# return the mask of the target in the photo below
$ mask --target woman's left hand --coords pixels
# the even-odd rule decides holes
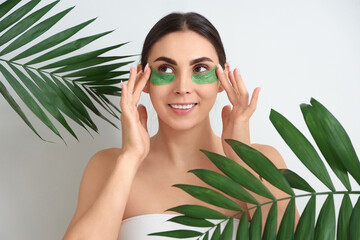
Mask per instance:
[[[250,139],[249,122],[252,115],[256,109],[260,88],[260,87],[255,88],[249,104],[249,95],[241,76],[238,68],[231,72],[230,66],[227,63],[224,71],[219,64],[217,67],[217,75],[223,88],[224,88],[232,105],[232,109],[230,105],[225,106],[222,110],[223,131],[221,137],[225,155],[229,157],[234,153],[232,149],[224,140],[227,139],[235,139],[250,146]]]

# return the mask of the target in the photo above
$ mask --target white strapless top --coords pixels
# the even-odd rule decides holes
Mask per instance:
[[[150,233],[161,232],[165,231],[178,230],[192,230],[202,232],[206,231],[210,228],[191,227],[180,224],[166,221],[173,217],[180,215],[181,214],[145,214],[128,218],[122,221],[118,240],[170,240],[170,239],[174,240],[174,238],[163,237],[157,236],[146,236]],[[239,221],[238,219],[234,219],[233,239],[235,239],[237,228]],[[221,230],[223,230],[227,222],[227,220],[221,224]],[[218,223],[223,220],[208,220],[213,223]],[[194,240],[198,238],[197,236],[193,238],[185,238],[188,240]],[[210,232],[212,235],[214,228]]]

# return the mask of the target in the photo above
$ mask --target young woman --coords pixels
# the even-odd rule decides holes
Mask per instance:
[[[233,215],[232,211],[212,206],[196,199],[172,185],[180,183],[207,186],[187,170],[202,168],[220,172],[199,149],[203,149],[223,155],[236,161],[252,172],[223,139],[234,139],[250,145],[263,153],[279,168],[286,168],[284,161],[274,147],[250,143],[249,121],[256,108],[260,88],[255,89],[250,100],[238,68],[232,69],[227,62],[223,45],[217,30],[207,19],[196,13],[173,13],[166,16],[154,25],[145,40],[142,53],[141,62],[136,69],[131,68],[128,83],[122,85],[121,109],[122,139],[122,148],[113,148],[100,151],[91,158],[85,170],[80,186],[78,203],[76,211],[63,239],[113,239],[130,240],[159,239],[159,237],[145,236],[153,232],[179,229],[187,228],[178,224],[170,227],[164,223],[175,212],[164,212],[169,208],[184,204],[196,204],[210,207],[227,215]],[[223,129],[221,137],[215,135],[210,124],[209,113],[214,104],[218,92],[225,90],[232,105],[225,106],[222,111]],[[142,92],[148,93],[158,116],[160,130],[151,138],[147,131],[147,112],[144,106],[137,104]],[[269,190],[277,197],[288,196],[264,181]],[[277,207],[281,217],[288,202],[281,201]],[[264,222],[270,206],[265,206],[262,211]],[[254,194],[258,201],[264,202],[268,200]],[[234,200],[247,210],[247,204]]]

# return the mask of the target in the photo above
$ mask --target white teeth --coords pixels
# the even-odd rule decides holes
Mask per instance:
[[[188,109],[192,108],[195,104],[181,105],[175,105],[169,104],[172,108],[181,109]]]

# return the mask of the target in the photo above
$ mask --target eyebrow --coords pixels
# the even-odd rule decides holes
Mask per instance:
[[[190,65],[193,65],[200,62],[207,61],[213,62],[213,60],[207,57],[201,57],[190,61]],[[162,56],[158,58],[153,62],[160,61],[164,61],[174,65],[177,65],[176,61],[172,59],[167,57]]]

